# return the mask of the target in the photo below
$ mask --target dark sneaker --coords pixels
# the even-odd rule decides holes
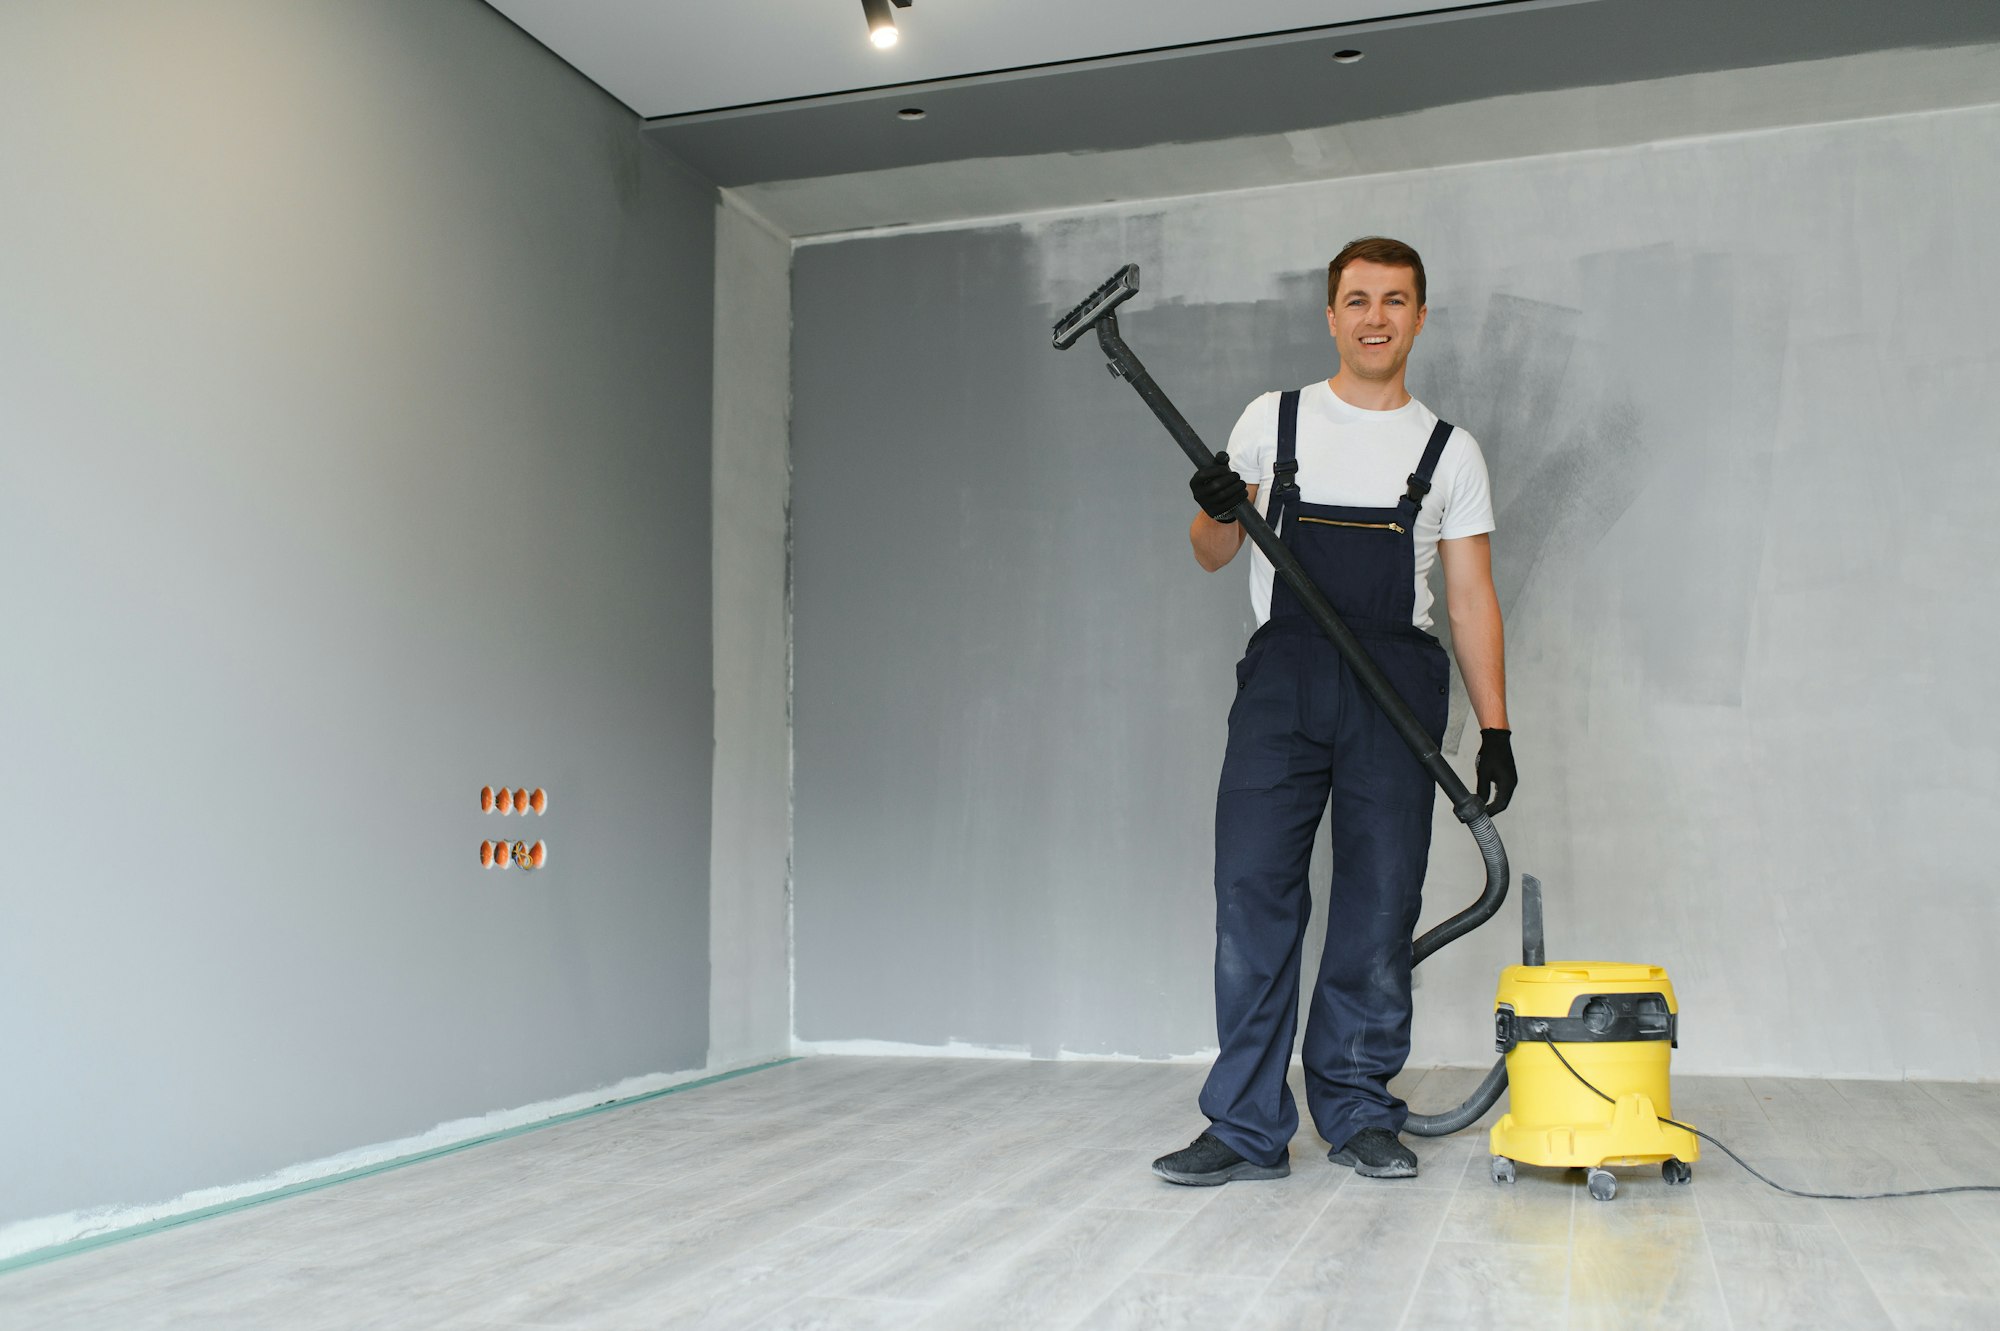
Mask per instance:
[[[1397,1135],[1382,1127],[1369,1127],[1358,1131],[1342,1146],[1329,1152],[1329,1159],[1334,1163],[1352,1167],[1360,1176],[1374,1178],[1400,1178],[1415,1177],[1418,1173],[1418,1158],[1399,1139]]]
[[[1211,1134],[1204,1132],[1188,1147],[1155,1160],[1152,1165],[1153,1172],[1169,1182],[1192,1186],[1215,1186],[1234,1180],[1267,1180],[1287,1177],[1290,1171],[1288,1158],[1273,1166],[1258,1165],[1243,1157]]]

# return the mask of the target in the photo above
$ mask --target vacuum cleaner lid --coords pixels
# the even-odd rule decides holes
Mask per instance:
[[[1562,961],[1540,966],[1512,965],[1502,969],[1495,1002],[1520,1014],[1559,1017],[1574,1014],[1595,995],[1657,994],[1663,999],[1667,1013],[1677,1013],[1678,1005],[1666,968],[1646,964],[1592,961]]]
[[[1517,982],[1527,984],[1595,984],[1657,983],[1667,980],[1667,972],[1664,967],[1635,963],[1588,961],[1559,961],[1540,966],[1513,966],[1507,968]]]

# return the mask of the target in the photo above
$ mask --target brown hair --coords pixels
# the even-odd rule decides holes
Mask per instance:
[[[1350,241],[1331,261],[1328,271],[1328,307],[1333,307],[1337,296],[1340,274],[1351,261],[1360,260],[1382,265],[1408,267],[1414,271],[1417,303],[1420,309],[1426,305],[1426,277],[1422,259],[1413,248],[1401,241],[1379,236],[1369,236]]]

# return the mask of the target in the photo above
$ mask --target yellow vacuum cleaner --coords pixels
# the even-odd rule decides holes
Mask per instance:
[[[1676,1045],[1678,1010],[1668,973],[1659,966],[1610,962],[1560,962],[1509,966],[1502,972],[1496,999],[1496,1045],[1505,1057],[1510,1109],[1491,1129],[1492,1175],[1496,1182],[1513,1183],[1517,1164],[1585,1169],[1592,1198],[1610,1201],[1618,1184],[1609,1167],[1659,1164],[1668,1185],[1689,1183],[1700,1146],[1691,1132],[1664,1121],[1672,1116],[1668,1073],[1671,1049]]]

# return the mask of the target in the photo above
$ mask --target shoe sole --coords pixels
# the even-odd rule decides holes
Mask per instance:
[[[1405,1164],[1400,1162],[1385,1165],[1373,1166],[1362,1163],[1350,1152],[1342,1150],[1329,1153],[1329,1159],[1334,1163],[1353,1168],[1359,1176],[1371,1178],[1412,1178],[1418,1176],[1418,1168],[1415,1162]]]
[[[1290,1172],[1289,1162],[1273,1166],[1259,1166],[1247,1160],[1223,1169],[1203,1174],[1193,1174],[1167,1169],[1156,1163],[1151,1167],[1154,1173],[1166,1181],[1185,1186],[1217,1186],[1235,1180],[1271,1180],[1286,1178]]]

